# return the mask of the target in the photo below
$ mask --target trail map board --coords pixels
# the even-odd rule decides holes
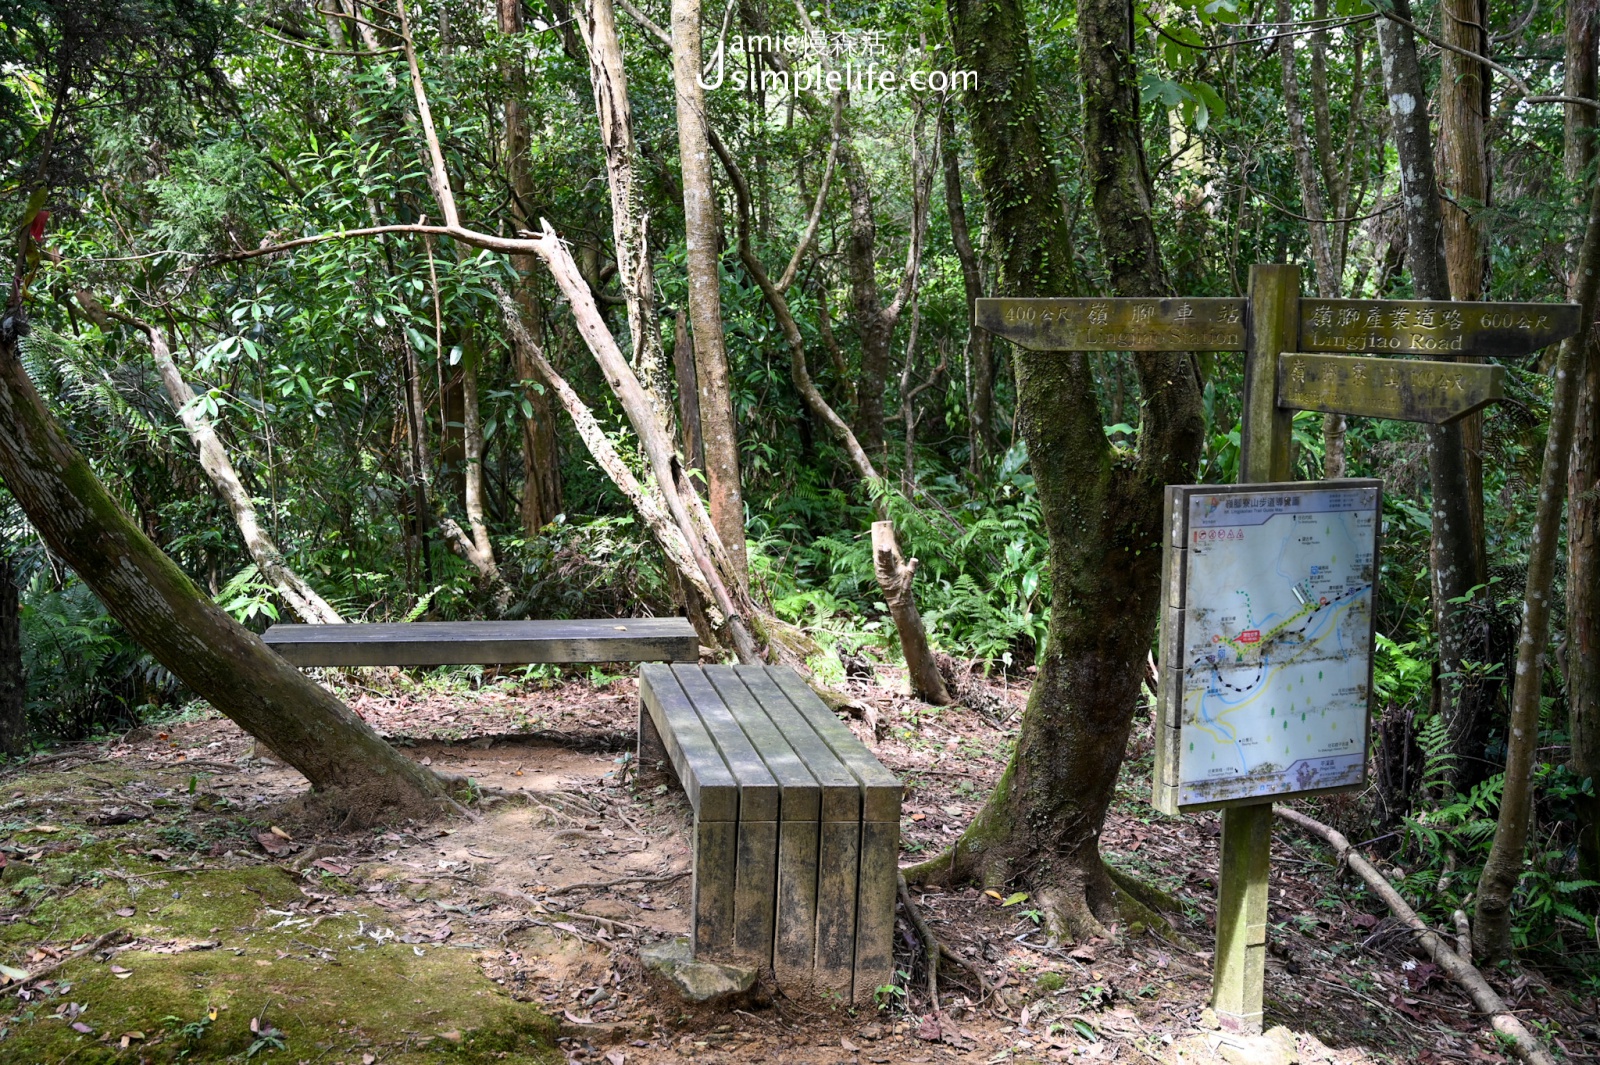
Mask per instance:
[[[1161,653],[1163,688],[1155,783],[1155,805],[1167,813],[1242,800],[1264,800],[1363,784],[1365,774],[1374,628],[1373,594],[1378,544],[1380,481],[1350,480],[1238,486],[1169,486],[1166,497],[1173,535],[1164,560],[1168,589]]]

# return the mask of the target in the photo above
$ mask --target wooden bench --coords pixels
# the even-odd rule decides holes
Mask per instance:
[[[677,774],[694,810],[691,948],[695,956],[772,970],[781,987],[811,986],[864,1004],[893,977],[892,953],[902,787],[791,668],[750,666],[643,665],[640,671],[639,757],[642,765],[664,762]]]
[[[360,623],[324,625],[273,624],[262,639],[288,661],[297,666],[432,666],[473,664],[490,665],[664,661],[694,662],[698,660],[699,640],[690,622],[679,617],[557,621],[519,621]]]

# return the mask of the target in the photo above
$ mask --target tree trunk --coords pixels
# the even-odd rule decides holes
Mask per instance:
[[[850,232],[845,254],[852,299],[852,313],[860,346],[860,356],[854,433],[876,464],[882,464],[886,456],[884,398],[890,363],[890,342],[894,323],[884,312],[876,277],[876,228],[870,184],[853,144],[845,144],[840,163],[850,203]]]
[[[972,324],[975,300],[983,297],[981,265],[972,243],[966,215],[953,117],[948,103],[941,113],[943,172],[947,211],[952,233],[952,241],[960,261],[966,302],[968,332],[965,353],[969,431],[970,466],[975,476],[997,452],[998,446],[993,420],[995,371],[992,334]]]
[[[703,469],[705,458],[700,436],[701,422],[695,374],[695,362],[685,315],[681,310],[674,318],[674,343],[672,358],[676,378],[682,449],[688,463],[695,469]]]
[[[20,604],[15,569],[9,544],[0,544],[0,754],[16,757],[25,753],[29,734],[26,717],[26,685],[21,655]]]
[[[1571,465],[1568,480],[1567,668],[1566,676],[1571,752],[1569,764],[1577,779],[1600,780],[1600,353],[1592,336],[1579,375]],[[1569,0],[1567,20],[1566,94],[1592,98],[1596,97],[1597,43],[1597,5],[1595,0]],[[1594,112],[1568,104],[1565,155],[1568,181],[1581,187],[1595,155]],[[1590,795],[1578,798],[1577,879],[1600,881],[1600,798]]]
[[[611,0],[589,0],[579,26],[589,58],[590,73],[603,146],[605,150],[613,220],[613,232],[618,278],[627,307],[634,369],[663,422],[670,427],[673,421],[670,382],[655,309],[654,284],[641,199],[636,187],[636,152],[626,74]]]
[[[195,403],[195,394],[184,379],[160,329],[140,321],[135,324],[147,334],[155,363],[168,398],[197,451],[201,465],[219,496],[228,506],[243,541],[264,580],[271,583],[298,617],[308,624],[343,623],[343,617],[285,562],[282,553],[258,521],[253,498],[243,485],[209,417]],[[91,299],[82,293],[78,299],[88,310]]]
[[[1339,172],[1332,159],[1332,137],[1325,72],[1326,33],[1316,33],[1312,42],[1312,84],[1313,128],[1317,152],[1314,160],[1301,102],[1294,36],[1286,34],[1277,39],[1286,112],[1304,213],[1311,219],[1345,215],[1341,190],[1333,184]],[[1333,240],[1328,223],[1313,221],[1307,223],[1318,295],[1324,298],[1338,298],[1342,293],[1343,258],[1342,243]],[[1345,476],[1346,421],[1343,414],[1328,413],[1323,416],[1324,477],[1337,478]],[[1278,0],[1277,17],[1280,25],[1294,21],[1290,0]],[[1328,185],[1326,199],[1319,178]]]
[[[1027,444],[1047,526],[1053,579],[1049,634],[1012,758],[993,794],[954,850],[914,872],[922,876],[977,876],[993,887],[1020,878],[1030,885],[1052,935],[1077,940],[1100,931],[1133,901],[1120,893],[1098,850],[1099,834],[1114,791],[1155,625],[1159,588],[1162,485],[1193,479],[1204,429],[1198,381],[1186,354],[1140,353],[1136,361],[1144,402],[1141,456],[1133,467],[1113,465],[1086,356],[1017,350],[1018,423]],[[978,87],[967,99],[978,169],[1000,270],[999,291],[1011,297],[1053,296],[1069,291],[1072,258],[1029,48],[1024,11],[1018,0],[954,0],[948,7],[958,61],[978,73]],[[1170,294],[1153,229],[1149,180],[1139,130],[1139,93],[1130,48],[1130,10],[1123,0],[1084,0],[1079,6],[1079,58],[1084,98],[1085,168],[1111,287],[1118,296]]]
[[[521,388],[524,411],[521,427],[524,485],[519,510],[524,533],[531,538],[562,512],[560,468],[554,413],[549,396],[534,386]],[[529,135],[522,106],[526,77],[520,54],[514,52],[502,69],[507,82],[503,105],[504,125],[503,137],[507,182],[512,192],[511,215],[519,231],[530,229],[535,192],[527,163]],[[534,256],[516,253],[510,257],[520,279],[513,293],[525,321],[540,321],[533,286]],[[496,0],[499,31],[509,35],[523,32],[522,0]],[[537,381],[532,360],[513,337],[513,362],[519,381]]]
[[[719,225],[716,216],[708,138],[705,91],[699,85],[702,63],[700,0],[671,0],[672,55],[681,171],[683,180],[690,318],[702,423],[701,434],[711,520],[734,567],[739,591],[745,587],[748,577],[737,433],[720,300]]]
[[[1511,948],[1510,907],[1513,893],[1523,874],[1532,803],[1532,774],[1538,743],[1542,688],[1549,631],[1550,603],[1573,434],[1579,360],[1589,351],[1600,286],[1600,185],[1596,184],[1578,263],[1567,295],[1582,307],[1580,332],[1563,343],[1555,369],[1555,384],[1531,542],[1508,733],[1505,778],[1493,843],[1478,882],[1472,934],[1474,951],[1480,956],[1494,961],[1509,955]]]
[[[1460,670],[1469,648],[1468,607],[1481,565],[1477,557],[1464,441],[1459,424],[1427,427],[1432,527],[1431,538],[1433,607],[1438,647],[1439,688],[1438,711],[1443,715],[1456,758],[1456,784],[1465,784],[1482,759],[1482,734],[1486,723],[1477,701],[1460,698]],[[1410,27],[1380,17],[1377,32],[1399,163],[1408,252],[1416,298],[1442,300],[1450,298],[1442,241],[1442,225],[1427,110],[1415,40]],[[1408,0],[1396,0],[1395,12],[1404,18],[1411,18]]]
[[[346,791],[354,815],[372,820],[406,815],[422,802],[435,803],[445,799],[440,779],[390,746],[336,698],[295,669],[203,595],[190,579],[135,526],[102,486],[45,407],[18,360],[13,337],[0,338],[0,476],[49,547],[66,561],[130,634],[179,679],[304,774],[317,792]]]
[[[873,522],[872,535],[875,574],[898,634],[912,692],[916,697],[933,705],[949,705],[952,701],[931,652],[925,628],[914,600],[913,579],[919,561],[913,558],[908,561],[902,557],[891,521]]]
[[[1490,199],[1490,171],[1485,127],[1490,106],[1489,70],[1480,62],[1447,50],[1441,51],[1439,176],[1447,277],[1452,300],[1483,300],[1487,291],[1490,259],[1482,215]],[[1483,414],[1475,411],[1460,421],[1468,488],[1467,496],[1476,566],[1471,583],[1487,583],[1486,535],[1483,494]],[[1441,35],[1446,42],[1487,57],[1490,48],[1487,0],[1444,0],[1441,6]],[[1482,703],[1486,693],[1468,693],[1466,697]]]
[[[1564,24],[1565,45],[1563,94],[1584,99],[1595,99],[1600,93],[1600,58],[1596,46],[1600,41],[1600,3],[1595,0],[1566,0]],[[1566,104],[1563,170],[1567,180],[1576,186],[1581,183],[1594,156],[1595,140],[1591,132],[1600,119],[1592,109],[1576,104]]]

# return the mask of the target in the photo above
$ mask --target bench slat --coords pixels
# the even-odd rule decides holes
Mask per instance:
[[[739,790],[738,820],[777,821],[779,813],[779,788],[770,771],[699,666],[669,666],[735,779]]]
[[[738,783],[670,667],[658,664],[641,665],[639,684],[641,701],[652,718],[675,772],[700,820],[734,822],[738,819]]]
[[[732,668],[725,666],[706,666],[702,670],[772,776],[780,792],[779,820],[818,820],[820,801],[820,790],[816,780],[765,709]]]
[[[262,639],[290,663],[301,666],[415,666],[656,661],[694,661],[698,658],[699,640],[687,619],[669,617],[567,620],[455,622],[357,623],[337,625],[282,624],[270,626]]]
[[[899,823],[902,788],[901,781],[875,758],[793,670],[781,667],[767,667],[768,674],[840,760],[860,782],[862,798],[862,820]]]
[[[774,724],[799,756],[821,788],[820,821],[859,821],[861,800],[859,782],[793,705],[773,680],[765,666],[734,666],[735,672],[766,710]]]

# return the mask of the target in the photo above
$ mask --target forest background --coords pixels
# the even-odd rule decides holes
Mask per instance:
[[[878,572],[870,526],[887,519],[917,568],[916,603],[935,651],[967,662],[912,681],[934,703],[965,667],[1040,679],[1038,705],[1081,718],[1086,672],[1046,678],[1050,658],[1122,664],[1104,704],[1113,779],[1152,645],[1147,593],[1083,575],[1150,569],[1109,520],[1074,538],[1063,515],[1136,513],[1152,483],[1237,479],[1242,380],[1237,356],[1158,361],[1117,353],[1062,357],[1055,377],[971,327],[971,300],[985,295],[1241,295],[1252,263],[1298,261],[1318,296],[1562,301],[1576,290],[1594,180],[1595,7],[1447,0],[1375,9],[1361,0],[783,5],[500,0],[399,4],[19,1],[0,6],[0,215],[19,226],[5,338],[69,438],[138,527],[240,623],[690,614],[708,646],[746,657],[758,646],[829,679],[866,657],[898,657],[905,571]],[[1508,364],[1509,399],[1444,436],[1402,423],[1295,416],[1296,476],[1381,476],[1386,483],[1371,791],[1333,806],[1329,816],[1385,849],[1433,920],[1470,905],[1501,813],[1518,636],[1556,381],[1549,354]],[[1600,377],[1591,358],[1574,381],[1571,492],[1534,707],[1527,850],[1516,857],[1513,942],[1595,976],[1600,653],[1593,647]],[[13,615],[6,743],[13,754],[172,713],[195,695],[124,630],[6,495],[0,613]],[[1443,270],[1419,263],[1413,114],[1431,118]],[[1396,112],[1392,34],[1407,29],[1426,107]],[[1069,928],[1105,917],[1094,874],[1056,909]],[[1038,843],[996,804],[971,832]],[[828,92],[826,70],[874,66],[877,86]],[[724,51],[725,82],[709,74],[730,35],[795,43]],[[1080,656],[1072,642],[1099,626],[1121,642]],[[814,59],[824,88],[795,89],[794,74]],[[1166,388],[1178,365],[1193,392]]]

